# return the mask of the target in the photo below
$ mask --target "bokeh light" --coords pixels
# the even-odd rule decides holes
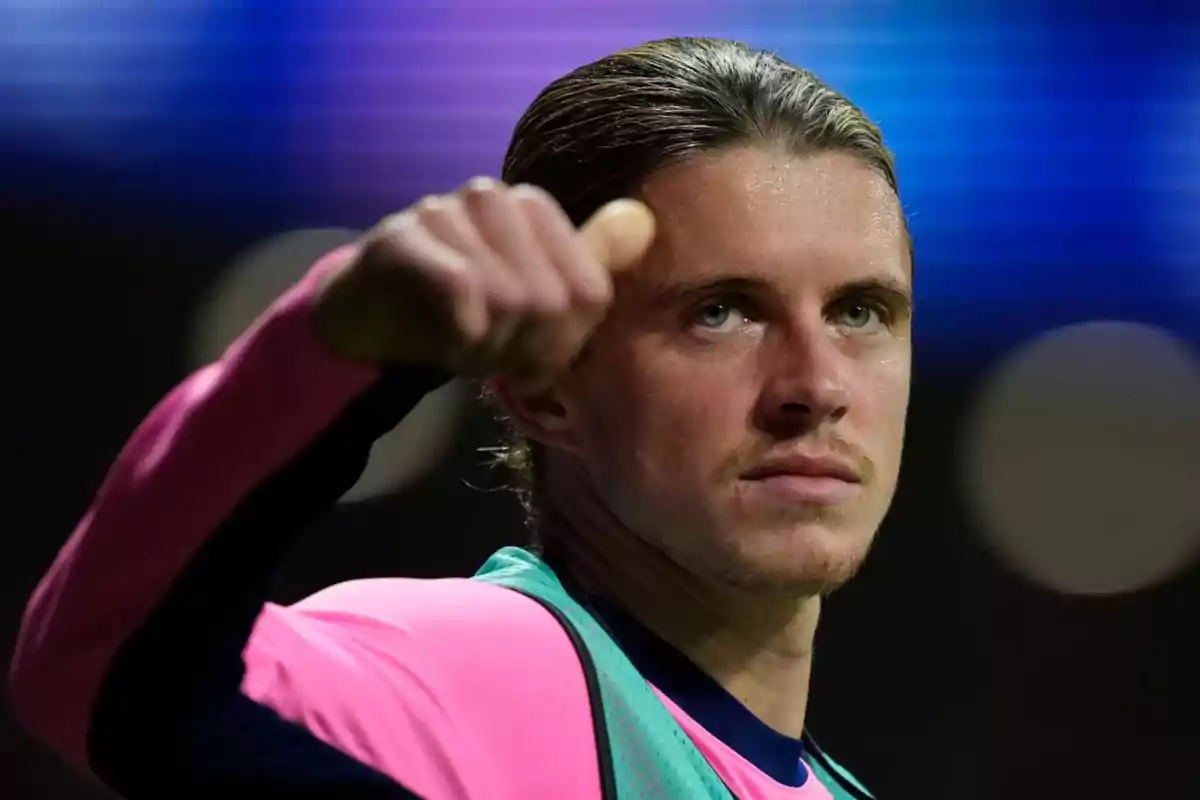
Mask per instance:
[[[1160,260],[1170,268],[1176,290],[1186,296],[1195,315],[1191,322],[1192,331],[1200,333],[1200,54],[1192,47],[1192,52],[1168,58],[1161,71],[1165,90],[1164,100],[1156,105],[1146,121],[1146,144],[1140,151],[1143,159],[1142,185],[1145,190],[1144,215]]]
[[[227,268],[203,305],[197,310],[190,343],[192,367],[210,363],[268,307],[272,300],[301,278],[307,268],[325,253],[358,239],[358,232],[344,229],[316,229],[290,232],[272,238],[249,249]],[[394,492],[434,469],[451,448],[457,434],[459,421],[470,396],[465,384],[455,381],[426,396],[401,424],[375,442],[365,473],[343,498],[344,502],[360,501]]]
[[[1162,330],[1124,322],[1094,322],[1051,331],[1022,347],[1000,366],[984,388],[964,440],[966,490],[984,536],[995,552],[1015,570],[1042,586],[1074,594],[1111,594],[1137,590],[1165,579],[1187,566],[1200,545],[1200,370],[1186,346]]]
[[[447,0],[443,2],[363,2],[322,6],[315,21],[324,31],[307,56],[320,82],[301,80],[294,85],[306,108],[322,108],[320,116],[308,116],[297,130],[300,160],[331,197],[350,199],[361,207],[375,200],[407,201],[418,195],[446,191],[475,175],[498,175],[508,138],[522,111],[547,83],[576,67],[611,52],[661,37],[720,32],[710,21],[727,11],[712,4],[693,2],[645,3],[631,0],[580,3],[555,0],[524,0],[516,5],[479,0]]]
[[[69,0],[18,0],[0,4],[0,63],[4,108],[0,118],[0,136],[47,137],[56,147],[84,157],[126,160],[139,159],[153,152],[154,118],[177,97],[180,87],[199,78],[205,63],[196,56],[205,43],[206,22],[222,12],[222,4],[192,0],[163,3],[152,0],[126,0],[110,3]]]

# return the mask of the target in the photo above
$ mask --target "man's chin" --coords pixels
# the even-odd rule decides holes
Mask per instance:
[[[724,580],[743,588],[774,593],[813,595],[827,595],[849,581],[858,572],[870,547],[870,541],[843,531],[835,531],[820,523],[789,527],[783,530],[762,531],[740,539],[733,548]]]
[[[803,565],[792,567],[774,564],[762,565],[751,565],[742,569],[729,571],[723,576],[726,582],[743,590],[770,595],[785,595],[790,597],[809,596],[827,596],[848,582],[856,573],[861,562],[841,564]]]

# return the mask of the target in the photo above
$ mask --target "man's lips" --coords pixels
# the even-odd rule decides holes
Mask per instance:
[[[831,455],[790,454],[764,460],[741,476],[755,495],[771,503],[831,505],[851,500],[862,487],[863,475],[853,462]]]
[[[861,472],[852,462],[835,456],[798,454],[790,454],[765,460],[742,475],[744,480],[761,480],[778,477],[791,477],[817,479],[831,479],[855,484],[863,482]]]

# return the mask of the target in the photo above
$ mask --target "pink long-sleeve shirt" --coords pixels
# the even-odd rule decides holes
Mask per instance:
[[[264,602],[268,576],[304,525],[320,517],[359,477],[372,441],[395,424],[442,377],[409,372],[400,375],[340,362],[320,346],[310,321],[311,298],[320,276],[348,257],[343,250],[324,259],[215,362],[190,376],[159,403],[126,444],[87,513],[37,588],[27,608],[10,672],[12,706],[29,728],[56,750],[128,797],[183,796],[180,785],[200,791],[252,785],[272,789],[329,787],[331,796],[352,796],[365,787],[372,796],[505,799],[600,798],[597,751],[587,690],[577,653],[562,626],[536,601],[498,586],[470,580],[373,579],[340,584],[289,607]],[[812,775],[798,787],[776,782],[662,695],[668,709],[740,800],[826,800],[831,796]]]

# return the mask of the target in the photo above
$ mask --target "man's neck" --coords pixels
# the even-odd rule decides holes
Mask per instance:
[[[622,525],[599,502],[592,492],[576,486],[569,489],[569,502],[549,505],[544,522],[544,539],[585,591],[613,602],[627,614],[688,657],[768,726],[787,736],[799,739],[803,732],[812,662],[813,640],[820,610],[820,597],[784,597],[757,593],[698,575]]]

